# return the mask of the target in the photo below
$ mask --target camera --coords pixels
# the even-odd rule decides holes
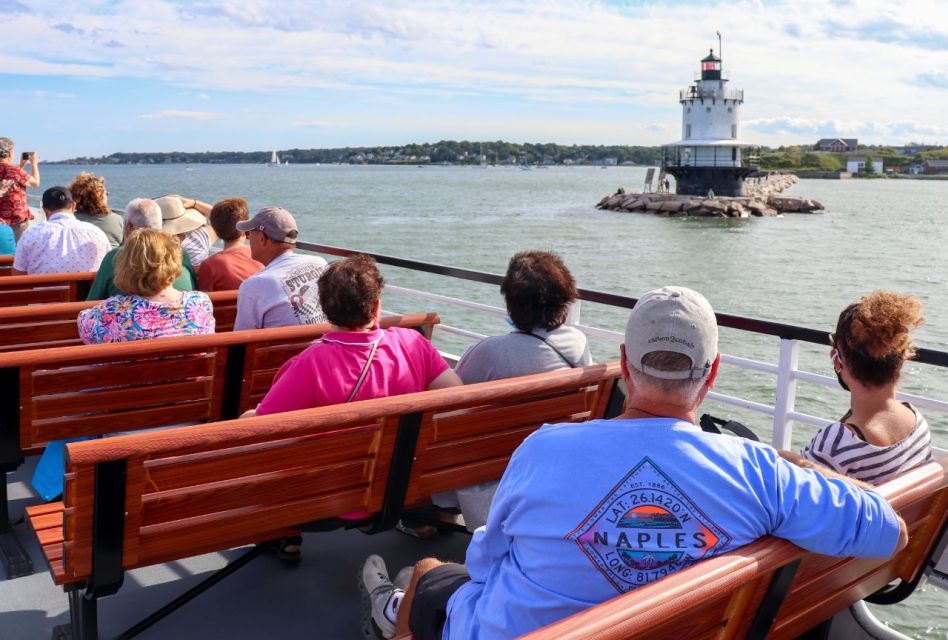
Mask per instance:
[[[20,158],[24,161],[28,161],[30,158],[33,152],[23,152]]]

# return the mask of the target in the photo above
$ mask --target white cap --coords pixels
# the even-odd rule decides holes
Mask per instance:
[[[625,331],[625,352],[628,363],[637,370],[652,377],[664,379],[696,379],[705,377],[710,372],[712,364],[718,353],[718,329],[714,312],[709,303],[700,293],[684,287],[668,286],[648,292],[639,299],[630,314]],[[678,371],[662,371],[643,365],[642,361],[647,354],[659,351],[668,351],[682,354],[691,358],[692,368]]]

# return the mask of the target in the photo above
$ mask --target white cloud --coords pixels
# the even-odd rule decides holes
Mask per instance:
[[[189,111],[166,109],[158,112],[139,115],[139,119],[150,120],[177,119],[197,120],[202,121],[212,120],[218,118],[221,114],[212,112],[193,111]]]
[[[294,121],[290,123],[290,126],[294,128],[325,128],[331,125],[327,121],[321,120],[300,120],[298,121]]]
[[[92,6],[82,0],[31,2],[32,13],[8,16],[6,51],[18,54],[0,54],[0,68],[23,74],[137,78],[189,89],[203,101],[216,91],[278,96],[316,92],[369,115],[378,99],[415,100],[419,108],[455,113],[465,99],[517,103],[523,116],[510,115],[531,130],[542,124],[524,103],[553,114],[546,119],[551,140],[561,131],[552,125],[568,111],[578,121],[595,108],[612,114],[611,126],[646,115],[657,120],[637,123],[645,142],[663,142],[660,125],[674,130],[680,121],[676,90],[688,84],[708,46],[717,48],[716,28],[724,34],[724,60],[735,86],[746,89],[745,123],[766,137],[794,137],[831,127],[845,134],[902,136],[900,128],[884,124],[903,120],[907,106],[918,123],[943,123],[944,69],[948,67],[948,3],[941,0],[857,0],[847,5],[810,0],[774,5],[753,0],[690,4],[681,10],[664,1],[631,6],[586,0],[569,0],[419,3],[412,0],[344,4],[329,0],[246,0],[239,4],[218,0],[189,4],[160,0],[144,3],[127,0]],[[89,36],[64,38],[61,15],[70,15],[69,25]],[[285,118],[291,128],[308,121],[298,116]],[[937,124],[920,124],[920,130],[940,131]],[[121,49],[102,46],[101,42],[121,42]]]
[[[49,98],[59,98],[63,99],[74,98],[77,96],[74,93],[58,92],[42,90],[36,90],[32,92],[33,96],[40,99]]]

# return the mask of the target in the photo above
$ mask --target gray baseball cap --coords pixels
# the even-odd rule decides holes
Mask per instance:
[[[236,223],[236,229],[242,232],[260,231],[272,240],[284,243],[295,244],[298,236],[298,228],[294,218],[287,210],[277,207],[268,207],[258,211],[254,217],[249,220]]]
[[[630,314],[625,331],[625,353],[629,365],[649,376],[664,379],[698,379],[707,376],[718,353],[718,329],[714,312],[709,303],[700,293],[684,287],[668,286],[645,293],[637,302]],[[679,371],[662,371],[643,365],[642,360],[648,354],[657,351],[669,351],[689,356],[693,368]]]

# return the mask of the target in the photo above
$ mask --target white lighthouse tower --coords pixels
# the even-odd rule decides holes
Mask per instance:
[[[740,110],[743,103],[743,91],[727,87],[728,80],[722,76],[722,60],[712,51],[701,62],[700,78],[690,86],[680,91],[679,100],[682,107],[682,139],[662,147],[662,164],[665,171],[676,178],[676,193],[683,195],[707,196],[710,190],[716,195],[731,196],[743,195],[745,177],[757,169],[758,156],[753,145],[740,140]]]

